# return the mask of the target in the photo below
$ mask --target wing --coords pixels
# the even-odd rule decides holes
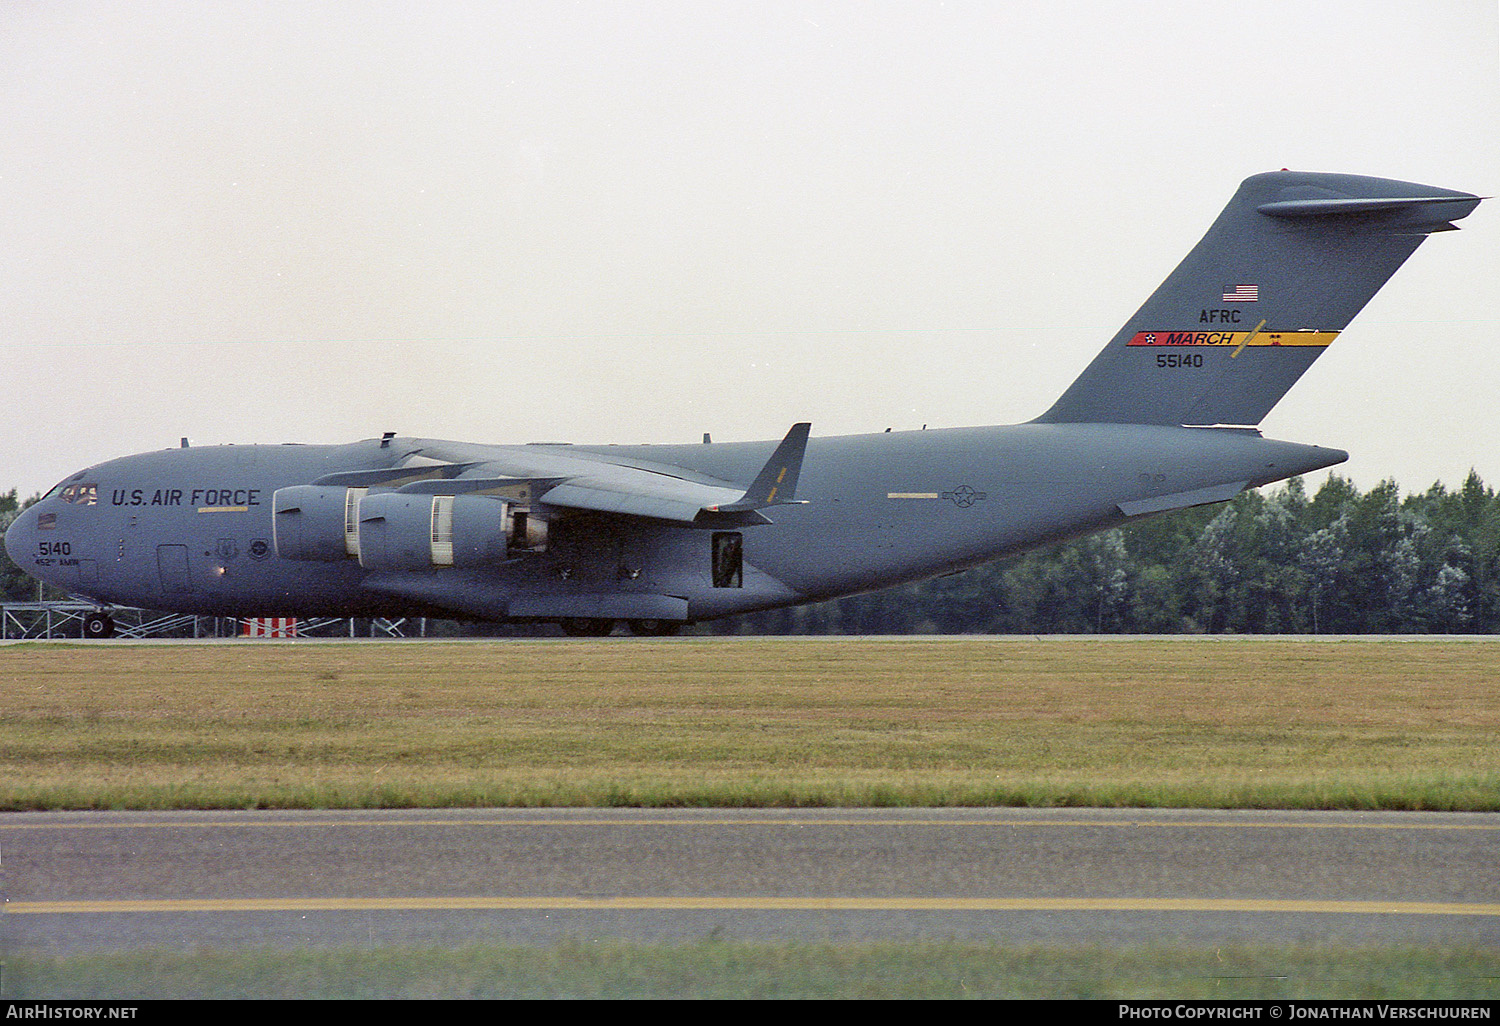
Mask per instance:
[[[547,505],[699,524],[754,524],[771,522],[758,510],[777,505],[796,504],[795,490],[810,428],[808,422],[794,425],[748,488],[718,487],[636,467],[600,464],[596,471],[564,480],[539,493],[539,501]]]
[[[538,501],[549,506],[644,517],[680,522],[698,522],[711,506],[736,502],[742,497],[741,491],[701,484],[633,467],[601,465],[597,472],[573,477],[541,492]]]
[[[754,524],[771,522],[759,510],[775,505],[796,504],[795,489],[810,429],[808,422],[793,426],[748,488],[719,487],[637,467],[598,463],[597,469],[562,481],[539,493],[539,501],[546,505],[698,524]]]
[[[748,525],[771,523],[759,510],[772,506],[796,504],[795,490],[810,429],[808,422],[793,426],[748,488],[706,483],[674,475],[669,468],[656,469],[612,463],[600,458],[573,456],[534,460],[535,466],[515,475],[497,474],[500,463],[483,461],[445,463],[424,459],[400,467],[371,471],[331,474],[312,482],[315,486],[381,487],[411,494],[436,495],[483,494],[563,509],[581,510],[710,526]]]

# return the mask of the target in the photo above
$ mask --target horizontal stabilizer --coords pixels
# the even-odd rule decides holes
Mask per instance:
[[[1127,516],[1131,517],[1176,510],[1225,501],[1233,498],[1247,488],[1248,480],[1206,488],[1151,497],[1146,499],[1119,503],[1118,507]]]
[[[1451,227],[1450,222],[1465,217],[1475,209],[1481,199],[1473,196],[1456,197],[1449,195],[1433,196],[1379,197],[1358,197],[1336,196],[1281,200],[1258,205],[1258,213],[1281,218],[1341,217],[1383,215],[1382,222],[1387,222],[1398,215],[1404,226],[1414,227],[1420,224],[1431,224],[1436,231]]]

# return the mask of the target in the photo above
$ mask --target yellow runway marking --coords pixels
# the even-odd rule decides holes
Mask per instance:
[[[869,897],[712,897],[627,896],[612,898],[471,896],[461,897],[178,899],[47,901],[18,901],[5,904],[4,914],[66,914],[317,911],[589,910],[944,911],[1223,912],[1320,914],[1500,916],[1500,903],[1470,903],[1230,899],[993,898]]]

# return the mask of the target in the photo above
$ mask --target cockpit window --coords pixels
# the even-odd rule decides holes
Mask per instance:
[[[59,496],[64,502],[83,505],[97,505],[98,487],[96,483],[83,483],[81,484],[69,484],[62,486]],[[57,492],[57,488],[52,491]]]

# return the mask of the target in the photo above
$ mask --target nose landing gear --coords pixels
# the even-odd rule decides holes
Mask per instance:
[[[103,639],[113,637],[115,630],[115,621],[106,613],[99,611],[85,614],[82,621],[82,637],[89,639]]]

